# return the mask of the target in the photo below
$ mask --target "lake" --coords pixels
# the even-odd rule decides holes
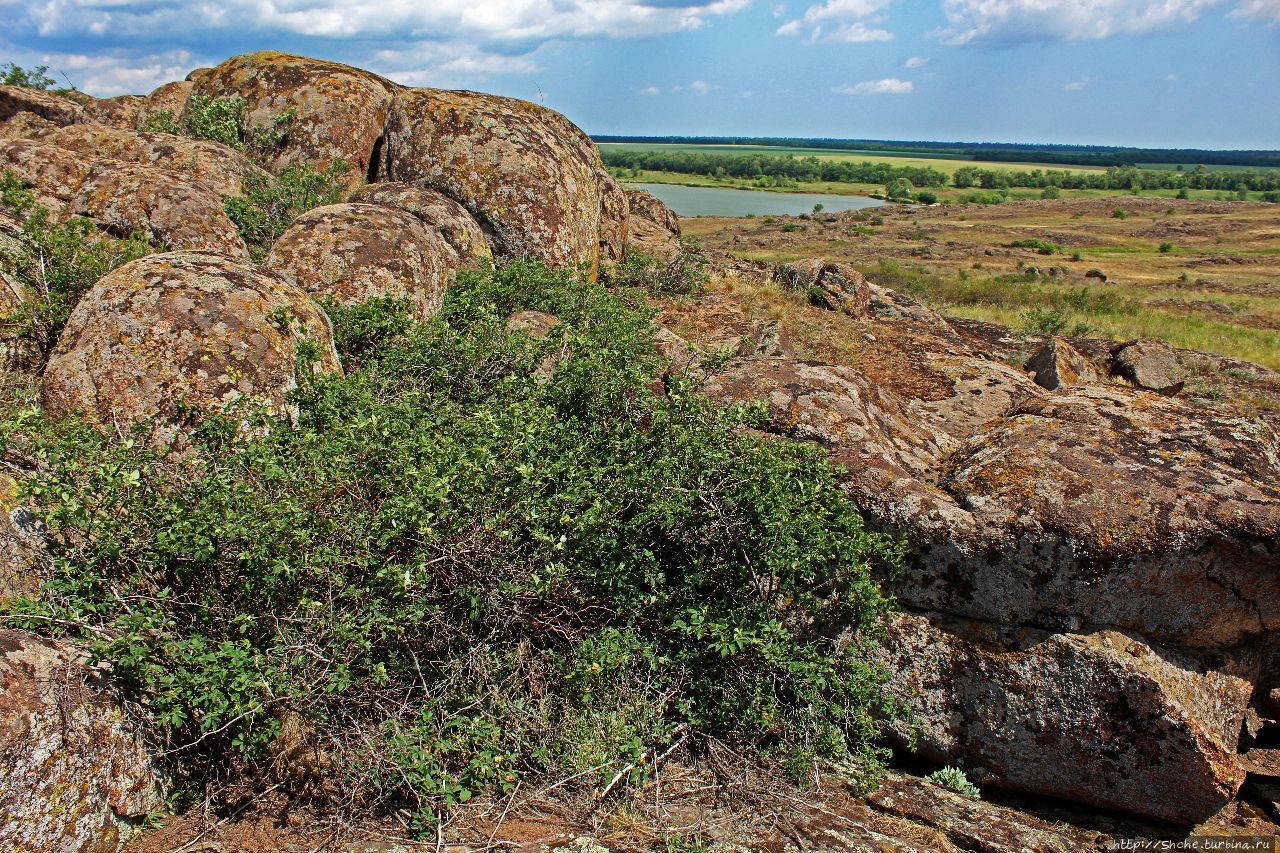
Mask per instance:
[[[630,186],[648,191],[665,203],[678,215],[683,217],[712,216],[742,217],[752,213],[758,216],[773,215],[795,215],[812,212],[815,204],[822,204],[825,212],[837,212],[883,206],[885,202],[867,197],[810,193],[783,193],[710,187],[691,187],[671,184],[631,183]]]

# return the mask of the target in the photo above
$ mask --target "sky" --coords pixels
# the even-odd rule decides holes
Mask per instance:
[[[989,141],[1247,149],[1280,149],[1280,0],[698,0],[0,0],[0,63],[45,64],[91,95],[141,93],[238,53],[269,48],[346,62],[410,85],[474,89],[533,100],[560,111],[592,134],[792,136],[914,140]]]

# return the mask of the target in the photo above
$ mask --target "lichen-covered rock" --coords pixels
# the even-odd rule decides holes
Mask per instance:
[[[1217,416],[1157,395],[1110,386],[1078,386],[1046,399],[1030,399],[974,436],[946,460],[937,483],[973,523],[966,530],[922,516],[899,515],[917,553],[898,590],[903,600],[914,606],[999,622],[1071,630],[1090,624],[1137,631],[1163,642],[1196,647],[1228,646],[1280,628],[1280,444],[1269,427],[1255,420]]]
[[[0,475],[0,603],[19,597],[33,597],[38,595],[45,570],[51,560],[41,525],[30,509],[18,503],[19,483],[9,475]]]
[[[60,126],[32,113],[26,112],[20,112],[14,116],[0,122],[0,141],[38,138]]]
[[[1235,753],[1241,725],[1257,673],[1256,654],[1217,654],[1208,659],[1153,646],[1138,638],[1109,630],[1080,634],[1055,634],[929,614],[900,613],[889,627],[884,660],[891,675],[888,690],[912,709],[912,718],[893,723],[896,737],[905,743],[912,728],[918,736],[917,752],[939,763],[960,763],[978,781],[1190,825],[1210,817],[1235,795],[1245,777]]]
[[[446,288],[457,268],[456,255],[439,234],[409,212],[374,204],[346,203],[316,208],[298,217],[272,248],[265,265],[289,279],[311,294],[331,297],[341,304],[360,303],[372,297],[394,297],[408,300],[415,316],[422,320],[438,312]]]
[[[138,123],[138,117],[146,101],[143,96],[133,95],[122,95],[108,98],[96,99],[84,107],[87,115],[95,122],[104,126],[129,130],[134,129]]]
[[[321,170],[341,161],[352,165],[352,179],[364,178],[380,140],[395,84],[374,74],[341,64],[271,51],[262,51],[237,56],[195,77],[193,93],[215,98],[243,98],[246,102],[244,118],[249,127],[273,127],[278,117],[292,113],[287,139],[278,150],[265,155],[264,166],[276,172],[298,164]]]
[[[108,232],[121,237],[139,233],[168,249],[209,250],[247,259],[248,252],[234,225],[228,219],[217,191],[205,184],[176,176],[156,166],[94,156],[41,140],[17,140],[0,144],[0,169],[10,170],[33,191],[38,202],[46,206],[58,217],[77,215],[88,217]],[[95,138],[95,131],[84,135],[75,130],[68,135],[78,145]],[[103,129],[107,138],[117,132]]]
[[[871,301],[871,292],[865,277],[848,265],[820,259],[779,264],[774,273],[774,280],[785,289],[806,294],[811,303],[828,310],[839,311],[854,316],[861,316],[867,312]]]
[[[84,108],[79,104],[69,99],[47,92],[28,88],[0,85],[0,122],[12,118],[21,113],[29,113],[57,125],[66,125],[84,121],[86,117]]]
[[[1137,387],[1168,395],[1178,394],[1185,385],[1185,374],[1172,347],[1162,341],[1140,340],[1121,345],[1113,353],[1111,368],[1113,374],[1128,380]]]
[[[284,414],[287,393],[297,385],[297,347],[304,339],[313,342],[319,359],[310,369],[328,372],[340,370],[328,318],[299,288],[279,275],[230,258],[204,253],[168,253],[149,256],[119,267],[98,281],[76,306],[42,377],[42,399],[47,410],[57,414],[78,411],[101,423],[127,426],[139,420],[155,419],[162,435],[181,421],[178,406],[216,412],[244,398]]]
[[[84,851],[91,853],[114,851],[127,839],[134,825],[161,804],[155,774],[135,728],[108,691],[101,671],[86,669],[81,656],[68,645],[16,631],[0,630],[0,775],[0,848],[16,851]]]
[[[365,185],[352,194],[349,201],[382,205],[406,211],[417,217],[440,234],[457,254],[462,266],[475,266],[493,257],[489,239],[478,221],[459,203],[435,190],[424,189],[397,182],[382,182]]]
[[[397,92],[388,120],[382,165],[376,177],[437,190],[461,203],[493,232],[495,252],[503,256],[538,258],[553,264],[598,263],[621,259],[626,222],[626,197],[601,163],[597,150],[587,135],[558,113],[528,102],[472,92],[414,89]]]
[[[102,159],[94,162],[87,176],[66,208],[68,212],[92,219],[102,228],[119,238],[141,233],[159,246],[173,250],[211,251],[238,258],[249,258],[248,251],[236,228],[227,216],[220,197],[211,189],[201,184],[185,181],[155,167]]]
[[[139,130],[152,118],[161,113],[167,113],[174,122],[181,122],[185,114],[187,103],[193,91],[193,84],[187,81],[175,81],[162,85],[143,98],[134,117],[134,127]]]
[[[1033,377],[1037,385],[1051,391],[1072,385],[1098,382],[1098,373],[1091,363],[1077,350],[1064,340],[1051,336],[1026,363],[1025,368]]]
[[[91,172],[92,162],[79,154],[36,140],[18,139],[0,142],[0,172],[12,172],[33,194],[37,202],[49,208],[56,217],[62,215],[70,201]]]
[[[41,141],[79,154],[87,158],[103,158],[130,163],[153,166],[184,182],[199,184],[220,196],[242,196],[244,179],[252,177],[264,178],[266,173],[240,153],[222,144],[164,133],[140,133],[131,130],[92,124],[67,126],[43,135]]]
[[[636,251],[655,257],[664,257],[678,252],[680,248],[681,229],[679,219],[671,209],[650,193],[636,189],[625,189],[628,209],[626,247],[627,251]]]

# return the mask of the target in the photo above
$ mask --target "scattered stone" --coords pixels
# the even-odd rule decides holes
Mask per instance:
[[[145,816],[161,804],[156,776],[135,727],[112,696],[102,672],[85,668],[82,656],[71,646],[18,631],[0,630],[0,768],[0,848],[8,850],[115,851]]]
[[[263,404],[277,413],[286,414],[286,393],[297,386],[297,344],[309,339],[318,349],[319,360],[311,369],[327,372],[340,370],[328,318],[302,291],[281,276],[237,260],[206,253],[167,253],[149,256],[124,265],[100,279],[75,308],[42,376],[42,398],[47,411],[58,415],[78,410],[97,422],[126,428],[136,421],[154,419],[159,436],[167,437],[190,418],[179,409],[189,405],[202,412],[219,411],[240,401]]]
[[[794,353],[789,337],[778,321],[769,321],[757,324],[749,335],[744,336],[735,354],[741,358],[763,358],[792,357]]]
[[[310,294],[330,297],[345,305],[356,304],[373,297],[392,297],[408,300],[415,317],[422,321],[438,312],[446,287],[451,283],[458,258],[440,235],[408,211],[374,204],[347,203],[319,207],[300,215],[274,245],[266,262],[266,267],[285,276]]]
[[[1097,382],[1099,377],[1094,367],[1082,354],[1063,339],[1052,336],[1026,363],[1026,370],[1032,374],[1036,384],[1048,390],[1053,391],[1071,385]]]
[[[1140,340],[1123,344],[1113,351],[1111,369],[1112,373],[1129,381],[1136,386],[1170,396],[1178,394],[1185,386],[1185,374],[1172,347],[1163,342],[1151,340]]]
[[[1104,283],[1110,280],[1108,276],[1100,270],[1096,269],[1090,269],[1085,274],[1085,278],[1095,279]]]
[[[774,280],[785,289],[795,292],[806,293],[811,303],[828,310],[841,312],[854,317],[865,315],[870,305],[871,293],[865,278],[858,272],[847,265],[818,259],[779,264],[774,270]]]

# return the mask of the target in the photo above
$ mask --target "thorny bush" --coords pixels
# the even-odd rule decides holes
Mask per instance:
[[[816,448],[759,437],[757,407],[716,407],[675,376],[653,391],[662,364],[641,293],[609,290],[576,274],[524,262],[461,276],[436,319],[410,325],[395,302],[335,314],[345,356],[359,350],[359,368],[304,381],[290,421],[259,414],[261,430],[245,436],[240,417],[207,419],[187,453],[168,457],[136,436],[107,435],[75,419],[52,421],[34,409],[16,412],[0,428],[7,456],[31,466],[25,494],[46,521],[55,561],[40,598],[10,605],[9,623],[62,628],[88,645],[146,710],[153,736],[177,776],[197,793],[231,767],[240,773],[282,773],[281,728],[300,729],[323,769],[330,805],[408,807],[424,832],[454,804],[511,790],[520,778],[569,778],[588,786],[642,781],[651,755],[681,738],[696,753],[700,739],[714,737],[803,769],[821,763],[871,785],[881,765],[875,719],[890,707],[868,650],[890,605],[875,578],[900,563],[901,542],[866,530],[827,459]],[[551,312],[561,321],[545,340],[508,329],[506,318],[518,309]]]

